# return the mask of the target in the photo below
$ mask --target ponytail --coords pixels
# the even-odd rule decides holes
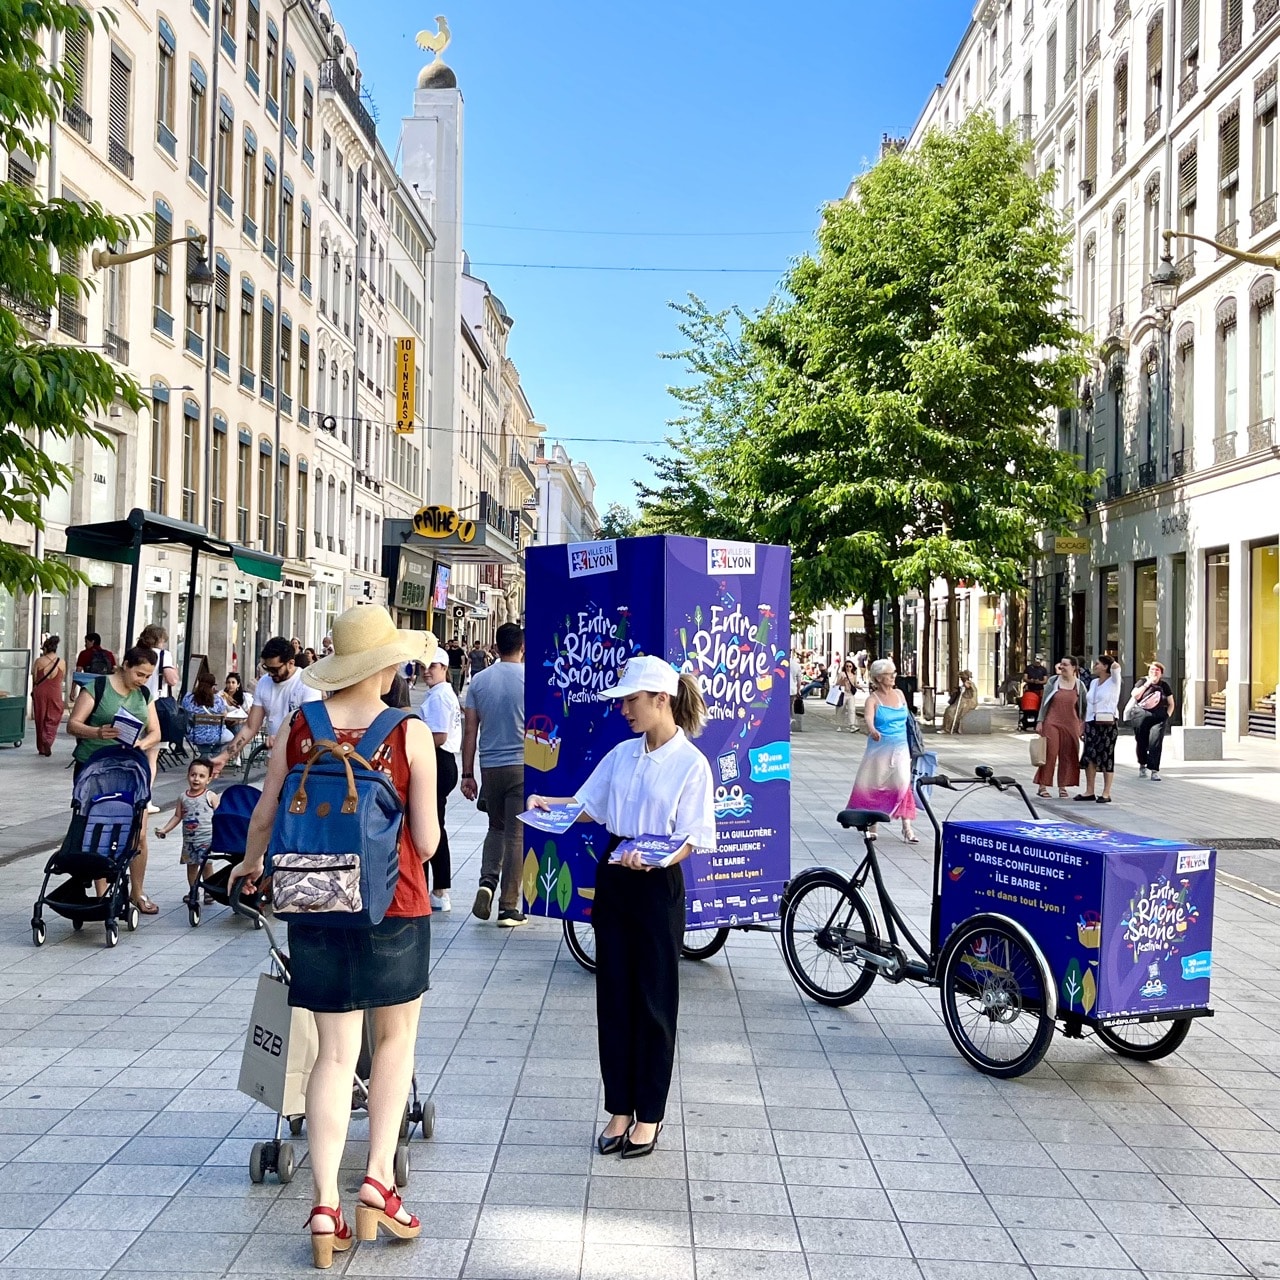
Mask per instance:
[[[697,737],[702,731],[709,717],[706,704],[696,676],[689,673],[680,675],[677,693],[671,701],[673,717],[677,726],[691,739]]]

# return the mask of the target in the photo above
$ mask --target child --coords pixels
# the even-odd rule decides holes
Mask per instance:
[[[219,801],[218,795],[209,790],[213,774],[213,763],[205,757],[192,762],[187,771],[188,789],[176,802],[174,814],[166,825],[156,829],[157,838],[165,838],[171,830],[181,824],[183,832],[183,846],[180,864],[186,866],[189,888],[189,901],[194,899],[194,888],[202,867],[210,854],[212,841],[212,817]],[[207,893],[203,904],[210,905],[212,901]]]

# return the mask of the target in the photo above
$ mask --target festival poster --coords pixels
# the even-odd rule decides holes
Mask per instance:
[[[710,762],[715,786],[719,850],[713,855],[696,854],[684,863],[690,928],[773,919],[789,869],[789,681],[787,649],[790,557],[788,549],[696,539],[652,537],[529,549],[526,645],[526,794],[572,796],[607,752],[630,732],[615,703],[598,699],[600,691],[613,685],[629,656],[663,654],[677,669],[697,674],[713,718],[697,743]],[[604,855],[608,835],[596,824],[580,824],[562,835],[526,830],[523,887],[528,911],[557,917],[589,920],[597,863]]]

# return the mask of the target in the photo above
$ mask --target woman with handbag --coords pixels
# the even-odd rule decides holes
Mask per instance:
[[[1039,798],[1049,798],[1056,768],[1059,799],[1068,798],[1068,788],[1079,785],[1080,767],[1080,745],[1086,710],[1086,689],[1078,677],[1078,668],[1074,658],[1065,657],[1056,666],[1054,676],[1049,679],[1038,714],[1036,732],[1044,744],[1041,749],[1043,757],[1035,776]],[[1038,744],[1032,743],[1033,752]]]
[[[868,741],[854,781],[847,807],[882,812],[901,820],[903,841],[919,843],[912,824],[917,812],[912,785],[912,760],[907,728],[911,713],[903,694],[895,687],[896,669],[892,659],[881,659],[872,663],[869,670],[871,688],[864,705],[864,720]],[[868,836],[876,834],[873,826],[868,828]]]
[[[1125,711],[1125,721],[1134,727],[1139,778],[1147,778],[1149,769],[1151,781],[1162,781],[1160,770],[1164,730],[1176,707],[1176,703],[1171,686],[1164,679],[1165,670],[1162,663],[1154,660],[1149,667],[1147,676],[1134,687]]]
[[[855,696],[858,691],[857,666],[854,660],[851,658],[846,660],[837,677],[837,687],[842,696],[839,707],[841,713],[840,722],[837,726],[837,732],[844,731],[857,733],[857,721]]]
[[[1094,681],[1087,688],[1083,747],[1081,763],[1086,775],[1086,788],[1074,798],[1083,802],[1111,803],[1115,767],[1114,756],[1118,730],[1118,716],[1122,671],[1120,662],[1110,655],[1102,655],[1093,664]],[[1103,794],[1095,795],[1096,779],[1099,771],[1103,777]]]

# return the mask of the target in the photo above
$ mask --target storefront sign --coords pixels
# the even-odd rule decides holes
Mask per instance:
[[[683,863],[690,929],[774,919],[790,866],[790,709],[786,622],[790,615],[790,552],[785,548],[748,544],[716,544],[685,537],[645,537],[593,544],[527,550],[528,602],[525,760],[527,792],[572,795],[609,750],[631,734],[616,704],[598,695],[616,683],[628,659],[638,654],[658,654],[699,680],[711,719],[696,743],[712,769],[718,842],[715,853],[696,854]],[[608,837],[598,825],[581,823],[560,837],[526,834],[524,893],[532,911],[557,917],[589,920],[598,860],[604,855]],[[733,568],[708,573],[713,561]]]
[[[1172,515],[1161,517],[1161,535],[1167,537],[1188,532],[1189,526],[1189,512],[1185,510]]]
[[[412,434],[414,430],[416,366],[416,339],[411,336],[395,338],[395,357],[397,408],[397,418],[395,428],[397,434]]]
[[[413,528],[419,536],[435,540],[454,538],[461,543],[471,543],[475,539],[477,527],[474,521],[461,519],[453,508],[441,505],[430,505],[420,509],[413,517]]]
[[[1072,556],[1079,555],[1083,556],[1091,554],[1092,546],[1090,539],[1082,537],[1068,537],[1060,536],[1053,539],[1053,549],[1055,554]]]

